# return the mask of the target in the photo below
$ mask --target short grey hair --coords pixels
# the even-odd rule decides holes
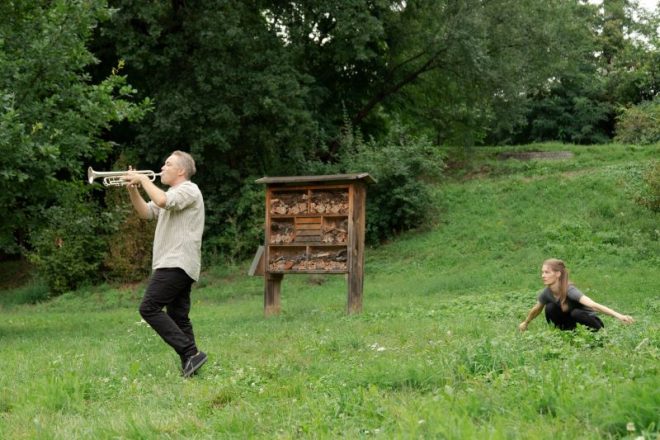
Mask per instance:
[[[179,150],[175,150],[177,151],[172,152],[172,155],[176,156],[179,166],[184,170],[185,176],[188,180],[196,173],[196,169],[195,162],[192,156],[188,153]]]

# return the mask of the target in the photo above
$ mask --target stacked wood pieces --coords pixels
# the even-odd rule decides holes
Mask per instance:
[[[347,270],[347,251],[343,249],[336,252],[331,252],[324,250],[320,250],[315,252],[292,255],[280,255],[275,257],[269,264],[269,270],[274,272],[285,271],[343,271]]]
[[[321,224],[322,220],[320,217],[295,217],[295,242],[320,242],[322,230]]]
[[[308,197],[307,193],[295,192],[287,193],[281,192],[276,194],[278,195],[270,200],[270,213],[280,215],[295,215],[307,213],[308,209],[307,204]]]
[[[289,221],[272,221],[271,223],[270,244],[286,244],[294,242],[295,235],[293,222]]]
[[[310,205],[310,213],[329,214],[347,214],[349,210],[348,193],[347,191],[321,191],[312,193],[312,199]]]
[[[330,219],[326,219],[326,222],[323,227],[322,242],[326,244],[344,244],[347,242],[348,234],[348,219],[335,219],[337,220]]]

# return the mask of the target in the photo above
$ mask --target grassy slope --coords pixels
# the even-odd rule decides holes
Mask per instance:
[[[455,179],[438,187],[439,222],[432,230],[413,233],[367,253],[364,312],[356,316],[344,315],[346,291],[343,277],[284,277],[281,317],[262,318],[262,279],[244,277],[244,268],[211,268],[196,290],[192,316],[200,346],[209,352],[211,360],[194,380],[182,380],[175,371],[178,360],[139,318],[135,310],[142,288],[118,290],[106,286],[74,293],[34,306],[8,306],[0,312],[0,438],[142,438],[307,437],[572,438],[616,438],[634,434],[656,438],[660,423],[659,335],[660,285],[657,215],[634,204],[624,187],[632,171],[659,154],[660,148],[597,147],[570,147],[577,155],[568,161],[500,162],[492,159],[498,150],[477,150],[467,168],[472,179]],[[605,316],[605,331],[564,333],[549,328],[539,317],[524,335],[515,331],[539,290],[539,263],[551,255],[568,261],[574,283],[594,299],[637,318],[635,326],[624,326]],[[544,144],[546,150],[570,148]]]

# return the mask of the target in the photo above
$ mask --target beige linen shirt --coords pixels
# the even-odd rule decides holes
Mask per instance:
[[[167,189],[166,196],[166,204],[165,208],[159,208],[153,201],[148,202],[149,212],[149,220],[157,218],[157,223],[153,246],[153,254],[152,269],[167,268],[182,268],[190,278],[196,281],[199,279],[201,264],[201,244],[205,218],[203,197],[197,185],[189,180]]]

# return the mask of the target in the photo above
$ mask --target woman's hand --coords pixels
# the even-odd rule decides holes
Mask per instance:
[[[532,308],[529,312],[528,315],[524,321],[520,323],[518,328],[522,332],[526,331],[529,323],[534,319],[541,313],[545,306],[543,303],[537,302]]]
[[[631,317],[632,316],[619,314],[615,317],[618,319],[622,322],[626,324],[630,324],[634,323],[634,319]]]

